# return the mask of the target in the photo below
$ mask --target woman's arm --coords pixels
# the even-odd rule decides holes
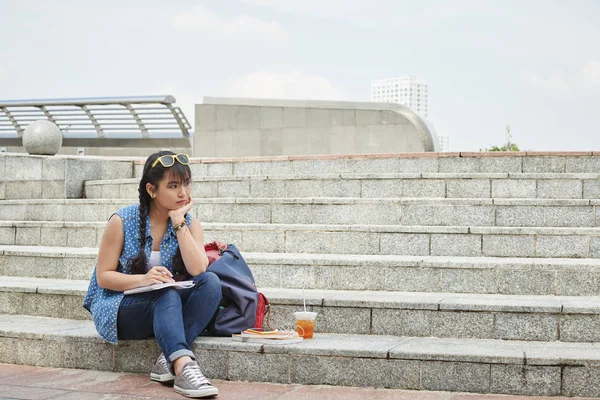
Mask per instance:
[[[186,270],[190,275],[195,276],[206,271],[209,263],[208,257],[204,249],[204,238],[202,224],[193,216],[189,229],[185,223],[184,226],[176,231],[177,238],[182,257]],[[189,203],[180,209],[171,211],[169,215],[174,226],[178,225],[185,221],[185,214],[190,211],[193,205],[193,200],[190,199]]]
[[[96,274],[98,285],[102,288],[120,292],[137,287],[150,285],[154,283],[167,282],[172,281],[172,276],[166,267],[155,267],[146,274],[125,274],[117,271],[120,256],[123,248],[124,237],[121,217],[115,214],[109,219],[102,238],[99,251]]]
[[[209,263],[208,257],[204,249],[204,238],[202,224],[195,218],[193,217],[189,228],[185,226],[177,231],[177,237],[183,261],[187,270],[190,275],[195,276],[206,271]]]

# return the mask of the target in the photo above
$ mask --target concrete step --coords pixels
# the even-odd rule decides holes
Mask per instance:
[[[581,296],[600,296],[600,259],[565,259],[423,256],[362,255],[283,253],[259,253],[247,252],[242,249],[244,257],[249,264],[259,287],[322,289],[327,290],[369,290],[415,292],[481,293],[498,294]],[[97,259],[97,248],[85,248],[25,246],[0,246],[0,275],[19,277],[88,280],[91,275]]]
[[[491,227],[431,226],[286,224],[219,223],[205,222],[203,226],[206,242],[217,240],[229,243],[235,243],[247,252],[386,255],[525,257],[550,258],[600,258],[600,228]],[[106,222],[13,221],[0,221],[0,245],[8,245],[74,247],[99,247]]]
[[[600,297],[533,296],[434,293],[316,290],[304,290],[308,309],[319,313],[316,329],[328,333],[345,333],[429,337],[479,338],[484,339],[555,341],[571,342],[595,342],[600,340]],[[0,305],[0,313],[76,319],[90,319],[89,314],[81,306],[88,282],[84,281],[31,278],[0,277]],[[260,288],[270,300],[272,309],[271,322],[276,327],[294,327],[293,312],[303,308],[303,289]]]
[[[590,152],[574,153],[523,153],[502,155],[474,153],[427,153],[321,156],[293,156],[225,159],[194,159],[190,165],[194,176],[243,176],[252,175],[267,176],[316,174],[413,173],[585,173],[597,174],[600,169],[600,157]],[[144,158],[53,156],[32,156],[20,154],[0,154],[0,199],[37,198],[77,198],[82,196],[83,182],[90,180],[140,177],[143,168]]]
[[[459,199],[415,198],[369,199],[346,198],[282,199],[200,198],[194,200],[193,213],[201,222],[243,223],[316,224],[338,224],[453,226],[514,226],[537,227],[591,227],[600,225],[596,217],[600,199]],[[134,203],[136,199],[76,199],[58,200],[0,200],[0,220],[57,221],[104,221],[120,207]]]
[[[337,174],[305,175],[193,177],[192,188],[192,196],[200,197],[296,198],[333,197],[378,198],[421,197],[444,198],[524,198],[585,199],[600,198],[600,174],[571,174],[497,173],[493,174],[471,173],[427,173],[395,174],[391,173],[369,174]],[[138,194],[139,178],[130,179],[87,181],[85,185],[85,198],[136,198]]]
[[[532,395],[600,396],[600,349],[593,343],[532,342],[473,339],[450,339],[338,334],[329,334],[317,332],[314,339],[295,344],[281,345],[267,345],[232,342],[230,338],[199,337],[194,343],[193,349],[207,377],[217,379],[373,387]],[[28,316],[0,315],[0,362],[61,368],[76,368],[126,372],[147,373],[160,352],[154,340],[122,341],[117,347],[103,342],[96,333],[91,322]]]
[[[22,199],[43,198],[47,199],[60,198],[81,198],[83,194],[84,182],[90,180],[131,178],[135,175],[132,160],[114,157],[66,156],[62,155],[48,156],[33,156],[26,154],[11,154],[1,153],[0,158],[0,199]]]
[[[311,156],[295,156],[240,158],[219,158],[193,159],[190,165],[193,176],[228,176],[311,174],[370,173],[598,173],[600,169],[600,158],[596,152],[575,152],[514,153],[466,153],[419,153]],[[135,177],[141,177],[144,161],[134,161]]]

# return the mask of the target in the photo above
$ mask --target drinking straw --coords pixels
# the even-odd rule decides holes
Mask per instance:
[[[302,289],[303,299],[304,309],[305,314],[306,312],[306,307],[305,290],[306,272],[305,270],[304,272],[304,276],[305,275],[303,280]]]
[[[306,302],[304,294],[304,288],[303,290],[303,297],[304,309],[305,314],[306,312]]]

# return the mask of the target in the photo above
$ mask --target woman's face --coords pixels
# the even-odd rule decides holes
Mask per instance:
[[[190,201],[191,195],[191,183],[189,180],[185,181],[181,181],[181,178],[173,174],[168,174],[167,172],[162,180],[158,182],[158,186],[155,191],[156,195],[155,201],[159,207],[169,210],[176,210],[186,205]]]

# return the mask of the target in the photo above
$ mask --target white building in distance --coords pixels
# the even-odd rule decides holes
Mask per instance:
[[[394,78],[375,80],[371,81],[371,101],[376,102],[390,102],[405,105],[425,117],[428,115],[428,86],[426,82],[412,77],[399,77]]]
[[[440,134],[438,137],[440,146],[439,151],[446,152],[450,151],[449,136],[444,134]]]

